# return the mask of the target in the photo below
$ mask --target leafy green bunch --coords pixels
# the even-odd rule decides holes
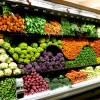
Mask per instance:
[[[30,16],[26,15],[25,20],[25,30],[27,33],[36,34],[41,34],[41,35],[45,34],[44,31],[44,25],[46,21],[43,17],[34,16]]]
[[[89,24],[83,24],[80,29],[80,31],[83,35],[84,33],[86,37],[97,37],[97,33],[95,25]]]
[[[3,13],[3,17],[5,14],[12,14],[11,9],[7,6],[2,6]]]
[[[62,35],[75,36],[75,34],[78,30],[79,31],[78,25],[74,23],[70,23],[66,18],[62,18],[61,21],[62,31]]]

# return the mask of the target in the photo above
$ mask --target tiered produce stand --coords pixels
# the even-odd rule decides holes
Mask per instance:
[[[0,62],[0,100],[17,100],[15,99],[22,100],[48,100],[52,99],[55,100],[70,97],[76,94],[96,88],[100,87],[100,14],[98,13],[87,11],[81,9],[68,6],[62,4],[58,4],[53,2],[42,0],[1,0],[0,3],[1,7],[0,8]]]

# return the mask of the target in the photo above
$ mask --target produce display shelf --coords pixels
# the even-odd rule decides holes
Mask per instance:
[[[75,84],[70,87],[65,86],[51,91],[51,90],[46,91],[41,93],[34,94],[32,95],[26,96],[23,98],[18,100],[51,100],[51,99],[55,100],[60,99],[66,97],[70,97],[77,94],[90,90],[95,88],[100,87],[100,78],[96,78],[94,79],[93,79],[86,81]]]
[[[18,6],[20,6],[21,3],[24,7],[25,5],[25,9],[29,9],[29,7],[32,7],[34,8],[34,11],[39,12],[37,11],[42,11],[44,13],[48,13],[54,15],[63,16],[73,18],[80,19],[88,21],[97,22],[95,23],[100,23],[100,14],[93,12],[88,11],[77,8],[72,7],[68,6],[67,6],[60,4],[55,3],[43,0],[30,0],[31,4],[31,6],[30,5],[27,1],[26,3],[25,0],[18,1],[18,0],[17,1],[13,0],[1,0],[0,3],[1,1],[1,5],[6,3],[10,3],[9,4],[14,6],[15,3],[15,7]]]
[[[61,35],[48,34],[41,34],[43,35],[39,34],[27,33],[23,32],[25,33],[15,32],[10,32],[4,31],[0,31],[1,33],[0,34],[3,34],[7,36],[19,36],[32,37],[50,37],[48,38],[53,37],[58,37],[63,38],[63,37],[67,38],[70,37],[68,38],[72,37],[76,38],[80,37],[80,38],[93,39],[99,39],[100,37],[83,37],[79,35],[72,36],[70,35],[65,35],[59,34]]]

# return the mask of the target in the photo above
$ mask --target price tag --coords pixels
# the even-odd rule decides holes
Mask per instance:
[[[16,81],[16,87],[23,87],[23,79],[21,78],[17,78]]]

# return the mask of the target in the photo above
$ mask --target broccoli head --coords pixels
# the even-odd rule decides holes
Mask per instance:
[[[30,46],[27,47],[27,52],[33,52],[33,48]]]
[[[30,60],[28,59],[24,59],[24,63],[26,64],[30,63]]]
[[[62,75],[60,75],[59,78],[62,79],[65,77]]]
[[[28,46],[27,43],[23,42],[21,43],[17,46],[23,50],[27,49]]]
[[[14,54],[14,48],[11,47],[9,50],[10,55],[11,54]]]
[[[44,80],[46,80],[49,84],[50,80],[49,78],[48,78],[44,78]]]
[[[20,63],[24,62],[24,59],[23,58],[19,58],[18,60]]]
[[[56,78],[55,78],[53,79],[52,80],[53,83],[58,83],[60,81]]]
[[[23,53],[22,55],[21,53],[20,58],[24,58],[28,55],[25,56]]]
[[[16,53],[21,54],[21,48],[17,47],[16,46],[15,51]]]
[[[26,59],[30,59],[31,57],[30,53],[29,55],[28,53],[25,57]]]
[[[37,43],[33,43],[32,42],[31,47],[36,48],[38,48],[38,44]]]
[[[55,84],[54,83],[50,83],[49,85],[49,89],[52,90],[53,90],[59,87]]]
[[[62,82],[62,83],[67,85],[67,84],[71,83],[70,82],[68,78],[64,78]]]
[[[7,50],[11,48],[11,47],[10,43],[6,42],[3,43],[5,44],[1,45],[6,49],[7,49]]]
[[[19,59],[19,57],[17,53],[14,53],[13,56],[14,59],[17,60]]]
[[[27,55],[27,51],[25,50],[21,50],[21,54]]]
[[[36,58],[35,57],[31,57],[31,62],[36,60]]]

